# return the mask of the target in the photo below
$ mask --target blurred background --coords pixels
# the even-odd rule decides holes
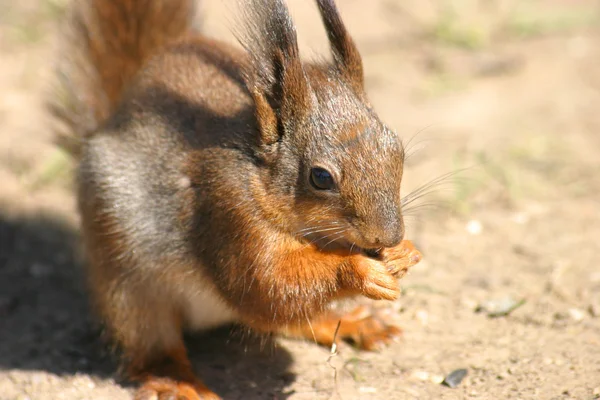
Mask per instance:
[[[403,297],[391,307],[404,331],[404,339],[379,353],[359,353],[347,346],[328,364],[329,351],[311,344],[279,339],[266,354],[247,344],[233,350],[225,341],[207,358],[195,357],[203,377],[228,399],[376,399],[439,398],[600,399],[600,27],[600,6],[596,0],[338,0],[338,7],[363,56],[368,94],[377,111],[405,140],[410,155],[405,168],[405,194],[423,187],[427,195],[409,206],[407,216],[408,233],[426,257],[402,282]],[[89,320],[80,269],[82,264],[78,249],[78,222],[72,183],[73,161],[53,145],[49,119],[43,107],[43,94],[48,93],[57,30],[66,0],[0,0],[0,399],[126,399],[130,390],[115,384],[113,360],[105,353]],[[303,56],[308,59],[327,54],[327,43],[313,2],[305,0],[288,1],[298,27]],[[233,41],[230,29],[234,1],[204,0],[200,23],[205,34]],[[453,389],[440,383],[451,371],[466,368],[468,376]]]

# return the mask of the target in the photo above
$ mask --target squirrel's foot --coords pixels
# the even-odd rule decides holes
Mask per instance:
[[[362,305],[342,317],[340,327],[338,334],[340,338],[346,341],[350,341],[353,345],[362,350],[375,351],[382,349],[391,342],[397,340],[402,334],[402,329],[395,325],[391,319],[391,314],[389,309],[380,309],[378,310],[368,306]],[[344,329],[341,328],[345,325]]]
[[[181,382],[166,378],[148,378],[145,382],[136,392],[134,396],[134,400],[220,400],[221,398],[201,383],[192,384],[187,382]]]
[[[221,398],[202,383],[195,375],[186,354],[185,346],[181,343],[169,351],[164,351],[162,355],[156,354],[151,358],[141,353],[136,354],[129,366],[128,372],[129,378],[142,383],[135,393],[134,400],[220,400]]]
[[[221,398],[201,383],[193,384],[186,382],[180,382],[165,378],[150,378],[135,392],[134,400],[220,400]]]
[[[356,308],[351,312],[341,316],[332,312],[325,314],[302,326],[285,329],[283,333],[288,336],[303,338],[315,341],[319,344],[329,347],[340,339],[351,343],[360,350],[376,351],[381,349],[401,336],[402,330],[391,322],[390,314],[384,310],[376,310],[371,307],[362,305]],[[339,322],[340,326],[336,336],[336,331]]]

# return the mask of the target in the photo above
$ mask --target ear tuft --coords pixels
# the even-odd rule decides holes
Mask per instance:
[[[333,56],[335,66],[340,73],[347,81],[358,95],[364,93],[364,75],[361,56],[354,42],[347,31],[337,9],[334,0],[317,0],[318,7],[329,39]]]
[[[255,101],[263,143],[267,144],[272,143],[283,133],[282,124],[287,123],[289,119],[307,112],[310,105],[310,87],[300,59],[296,30],[284,0],[250,0],[244,2],[244,19],[242,30],[237,35],[239,41],[246,50],[250,58],[250,63],[245,73],[247,87]]]

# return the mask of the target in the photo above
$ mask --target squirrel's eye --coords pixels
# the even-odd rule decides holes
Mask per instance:
[[[311,174],[310,179],[311,183],[316,189],[321,190],[330,190],[334,188],[335,184],[331,173],[322,168],[316,167],[311,169]]]

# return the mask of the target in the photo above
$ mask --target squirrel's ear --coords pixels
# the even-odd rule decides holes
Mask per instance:
[[[286,6],[283,0],[251,0],[244,3],[245,20],[243,33],[238,34],[238,39],[250,57],[250,63],[245,72],[246,85],[255,102],[262,144],[274,144],[284,132],[283,127],[294,119],[300,118],[311,110],[311,100],[310,87],[300,59],[296,31]]]
[[[328,36],[334,61],[335,66],[339,72],[347,81],[358,95],[364,92],[364,76],[361,56],[354,42],[347,31],[337,10],[334,0],[317,0],[318,7]]]

